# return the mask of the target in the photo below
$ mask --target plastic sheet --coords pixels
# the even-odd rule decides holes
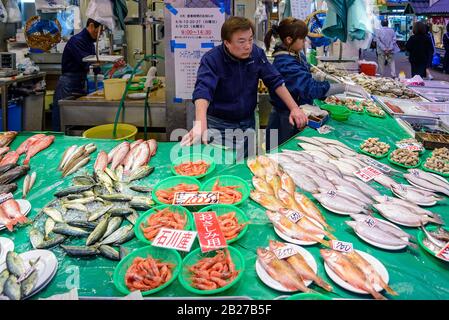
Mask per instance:
[[[382,262],[388,270],[390,278],[389,284],[400,296],[394,297],[387,295],[389,299],[449,299],[449,264],[435,258],[422,249],[405,249],[395,252],[383,250],[372,246],[357,237],[344,222],[350,218],[328,212],[318,204],[330,225],[336,230],[335,235],[339,240],[352,242],[355,248],[371,254]],[[58,272],[50,284],[32,299],[43,298],[66,292],[77,286],[79,296],[123,297],[115,288],[111,277],[118,262],[99,257],[88,259],[73,258],[66,256],[61,248],[51,249],[56,255],[59,262]],[[246,267],[241,281],[228,290],[215,296],[250,297],[254,299],[272,299],[285,294],[267,287],[258,277],[255,270],[256,248],[267,246],[270,239],[279,239],[265,214],[265,210],[250,199],[238,207],[251,219],[247,234],[231,245],[241,252],[245,260]],[[31,159],[31,171],[37,171],[37,180],[28,197],[33,207],[29,217],[34,218],[39,210],[53,198],[55,190],[69,185],[72,176],[61,180],[59,172],[55,170],[65,149],[73,144],[81,145],[94,141],[98,148],[86,168],[90,171],[99,150],[109,151],[118,142],[102,140],[89,140],[77,137],[57,136],[54,144]],[[409,137],[389,115],[384,119],[370,117],[365,114],[352,114],[348,121],[344,122],[330,120],[329,124],[336,129],[322,137],[340,140],[355,150],[362,141],[369,137],[377,137],[392,145],[398,140]],[[151,175],[138,183],[152,187],[161,180],[171,175],[168,158],[170,153],[179,144],[171,143],[159,143],[157,153],[150,163],[156,169]],[[334,284],[324,271],[323,260],[319,254],[320,246],[314,245],[305,247],[314,257],[318,265],[318,275],[333,286],[335,293],[326,293],[320,288],[312,284],[311,288],[332,298],[369,298],[369,296],[356,294],[345,290]],[[213,176],[228,174],[238,176],[251,184],[252,174],[245,164],[219,164],[216,158],[217,166]],[[16,251],[20,253],[31,249],[28,234],[31,226],[20,226],[13,233],[3,230],[0,235],[13,239],[16,246]],[[170,286],[151,296],[172,298],[181,297],[202,297],[186,291],[176,279]],[[441,203],[429,209],[442,215],[444,220],[449,221],[449,215],[446,209],[449,201],[446,197]],[[298,140],[292,139],[280,147],[299,151]],[[134,239],[123,246],[128,249],[140,248],[146,244]],[[201,146],[206,154],[219,157],[219,148]],[[11,145],[15,150],[28,135],[20,134]],[[391,192],[373,181],[371,185],[383,193],[392,196]],[[317,131],[309,128],[299,134],[307,136],[318,136]],[[416,237],[419,229],[401,227],[405,231]],[[20,197],[23,178],[14,196]],[[232,160],[233,154],[227,153],[221,156]],[[386,158],[379,161],[390,165]],[[397,181],[405,182],[405,180],[394,177]],[[393,167],[402,172],[406,169]],[[196,241],[192,250],[199,246]],[[428,157],[428,150],[422,157]],[[186,253],[180,252],[181,256],[185,257]],[[190,148],[183,148],[184,152]]]

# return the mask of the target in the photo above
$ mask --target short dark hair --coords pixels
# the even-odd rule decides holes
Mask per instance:
[[[88,27],[92,22],[94,25],[95,29],[96,29],[101,26],[101,23],[98,22],[93,19],[89,18],[86,23],[86,27]]]
[[[382,20],[381,23],[382,26],[384,27],[388,27],[388,20]]]
[[[233,34],[238,31],[246,31],[251,29],[254,36],[255,32],[255,28],[254,25],[249,19],[241,17],[233,16],[226,20],[222,26],[221,31],[221,37],[222,41],[226,41],[224,40],[230,41],[232,37]]]
[[[413,26],[413,33],[416,35],[425,35],[427,31],[426,30],[426,24],[420,21],[416,22],[415,22]]]
[[[446,26],[446,30],[449,34],[449,22]]]

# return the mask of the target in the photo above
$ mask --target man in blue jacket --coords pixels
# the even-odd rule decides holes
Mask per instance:
[[[257,94],[258,82],[261,78],[265,85],[275,91],[290,111],[289,122],[299,128],[304,127],[307,123],[307,117],[299,107],[286,88],[282,77],[278,71],[269,63],[263,50],[253,44],[254,27],[250,20],[240,17],[230,17],[223,25],[221,31],[222,44],[210,50],[202,57],[198,71],[193,97],[196,110],[196,121],[191,131],[182,138],[181,145],[189,145],[200,142],[208,143],[207,129],[213,129],[221,133],[221,141],[217,142],[239,150],[244,149],[246,157],[248,153],[247,146],[248,142],[247,136],[243,139],[233,138],[232,133],[239,129],[245,131],[255,129],[255,120],[254,113],[257,102]]]
[[[64,48],[61,65],[62,67],[62,74],[59,79],[54,95],[52,111],[52,123],[53,131],[60,131],[60,113],[58,101],[66,98],[74,94],[85,94],[86,77],[89,70],[89,64],[82,61],[82,59],[90,55],[95,55],[95,48],[94,44],[97,38],[98,32],[101,32],[102,25],[93,19],[88,19],[86,26],[81,32],[71,37]]]

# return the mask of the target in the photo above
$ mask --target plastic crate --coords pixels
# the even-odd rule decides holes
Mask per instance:
[[[22,116],[23,108],[20,102],[18,101],[10,101],[8,104],[8,112],[7,116],[8,120],[8,130],[17,131],[22,131]],[[4,131],[3,124],[3,115],[0,111],[0,131]]]

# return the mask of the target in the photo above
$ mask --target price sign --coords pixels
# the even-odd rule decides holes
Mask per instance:
[[[349,253],[353,251],[353,244],[348,242],[345,242],[337,240],[331,240],[332,249],[338,251],[346,253]]]
[[[369,157],[365,157],[365,156],[361,158],[362,161],[366,163],[366,164],[383,172],[387,173],[391,171],[391,169],[387,166],[381,163],[380,162]]]
[[[172,249],[184,251],[190,251],[191,247],[192,246],[198,232],[165,228],[161,228],[159,232],[152,242],[153,247],[154,246]]]
[[[304,217],[304,215],[294,210],[292,210],[283,208],[278,211],[281,213],[294,223],[296,223]]]
[[[201,249],[202,253],[227,247],[226,241],[215,212],[196,212],[198,213],[193,213]]]
[[[326,192],[326,195],[331,198],[334,198],[336,195],[336,191],[334,190],[330,190]]]
[[[2,193],[4,194],[0,194],[0,204],[7,201],[8,200],[13,199],[13,194],[11,193]]]
[[[367,217],[364,221],[365,224],[371,228],[373,228],[376,224],[377,223],[375,219],[371,217]]]
[[[333,127],[326,125],[324,125],[322,126],[318,128],[317,127],[317,131],[321,134],[326,134],[330,132],[335,129]]]
[[[445,246],[437,255],[439,257],[447,261],[449,261],[449,241]]]
[[[415,143],[397,143],[396,146],[400,149],[405,149],[411,151],[421,151],[423,150],[423,146],[421,144]]]
[[[367,182],[378,176],[383,174],[382,172],[371,166],[369,166],[364,168],[363,168],[355,172],[354,171],[354,175],[358,177],[360,179],[365,182]]]
[[[285,245],[284,247],[277,249],[273,250],[278,259],[285,259],[294,255],[298,253],[297,252],[296,249],[288,245]]]
[[[198,191],[200,192],[176,192],[174,196],[173,203],[171,204],[176,205],[189,206],[206,205],[215,204],[219,203],[219,192],[207,192],[209,191],[204,192]]]

